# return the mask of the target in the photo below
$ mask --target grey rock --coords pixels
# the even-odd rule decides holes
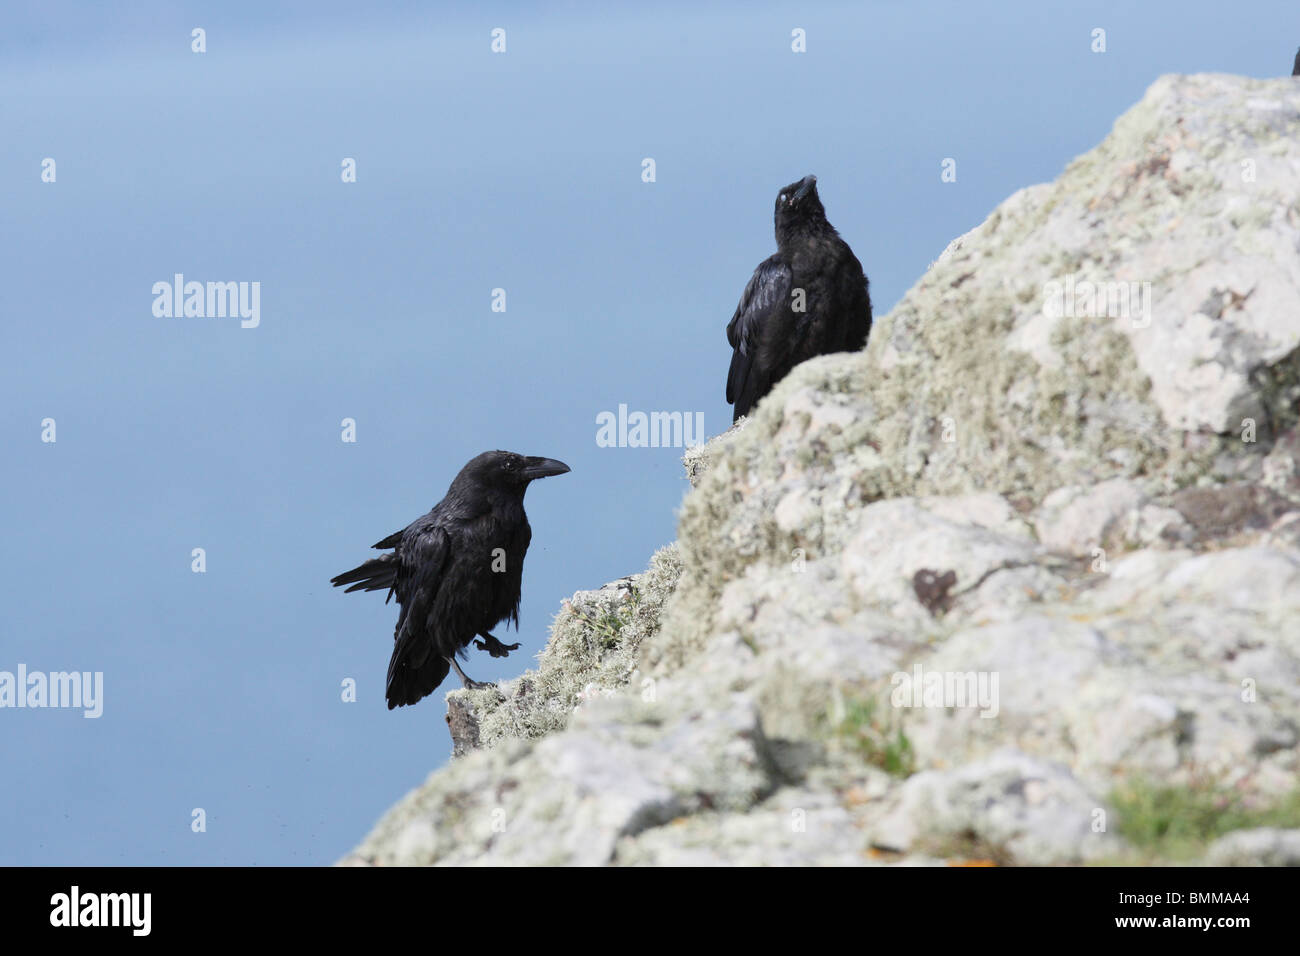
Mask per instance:
[[[1073,554],[1090,554],[1094,548],[1118,548],[1129,542],[1139,540],[1142,507],[1146,502],[1146,497],[1136,482],[1118,477],[1087,487],[1071,486],[1054,491],[1046,496],[1037,515],[1036,528],[1040,542],[1050,549]]]
[[[617,848],[615,862],[622,865],[691,866],[727,866],[750,865],[779,866],[851,866],[875,863],[854,815],[830,794],[802,788],[786,788],[744,814],[705,813],[678,819],[667,825],[624,838]]]
[[[1214,540],[1227,538],[1239,533],[1267,529],[1288,512],[1297,510],[1297,506],[1277,492],[1261,484],[1238,483],[1233,485],[1187,488],[1172,496],[1171,504],[1194,530],[1196,538]]]
[[[453,742],[453,756],[460,757],[479,746],[480,740],[478,721],[472,708],[464,698],[448,695],[446,719]]]
[[[1002,750],[985,759],[951,771],[929,771],[916,774],[903,784],[889,802],[885,811],[869,828],[869,839],[878,847],[903,852],[926,850],[940,856],[987,856],[999,862],[1038,865],[1077,863],[1119,853],[1123,844],[1105,829],[1105,806],[1074,779],[1066,767],[1035,759],[1013,750]]]
[[[485,864],[590,865],[610,862],[619,840],[683,816],[711,810],[743,811],[775,789],[755,709],[741,696],[709,701],[709,707],[678,694],[670,711],[626,697],[596,701],[575,718],[573,728],[534,742],[508,742],[455,761],[391,810],[352,856],[369,865]]]

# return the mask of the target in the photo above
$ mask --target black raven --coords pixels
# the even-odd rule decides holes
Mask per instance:
[[[778,252],[761,263],[745,288],[726,332],[734,351],[726,385],[726,400],[734,405],[733,422],[748,413],[794,366],[817,355],[864,348],[872,321],[867,279],[857,258],[827,220],[816,187],[816,177],[810,175],[779,190],[774,215]]]
[[[387,674],[386,693],[388,709],[416,703],[437,688],[453,666],[466,687],[490,686],[467,678],[456,659],[477,635],[476,647],[502,658],[520,645],[504,645],[488,631],[504,619],[517,627],[523,562],[532,535],[522,502],[530,481],[571,471],[560,461],[497,450],[482,453],[463,466],[443,499],[426,514],[372,547],[393,550],[331,579],[334,586],[351,585],[346,591],[388,589],[390,600],[395,594],[400,607],[394,647]]]

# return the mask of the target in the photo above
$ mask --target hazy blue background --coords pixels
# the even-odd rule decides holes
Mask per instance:
[[[437,501],[467,458],[496,446],[566,460],[573,474],[535,484],[527,498],[535,536],[524,578],[520,652],[503,662],[474,651],[467,670],[479,679],[513,676],[529,666],[563,597],[644,567],[651,551],[674,538],[674,512],[685,490],[676,450],[597,448],[595,415],[612,409],[702,411],[709,434],[727,425],[725,324],[753,267],[773,250],[771,210],[777,187],[813,171],[830,216],[865,265],[882,315],[946,245],[1019,187],[1054,178],[1163,72],[1288,73],[1300,35],[1296,2],[998,3],[729,4],[710,13],[658,3],[615,14],[594,4],[303,4],[291,13],[254,2],[83,4],[5,1],[0,13],[0,256],[0,424],[3,441],[0,670],[104,670],[105,715],[88,721],[77,711],[0,710],[0,864],[326,864],[336,859],[450,752],[440,696],[388,713],[382,696],[395,612],[380,596],[334,592],[326,581]],[[154,319],[151,286],[178,271],[191,279],[261,281],[261,328],[242,330],[235,319]],[[508,53],[491,54],[489,31],[507,28]],[[340,183],[342,157],[356,157],[359,182]],[[940,183],[942,158],[958,159],[958,183]],[[1090,53],[1090,30],[1108,30],[1108,53]],[[191,548],[207,549],[207,574],[190,573]],[[344,416],[358,420],[358,443],[339,441]],[[58,420],[57,444],[39,441],[44,417]],[[194,26],[207,29],[207,53],[189,52]],[[359,702],[340,702],[343,678],[358,680]],[[790,52],[792,28],[807,30],[808,53]],[[191,808],[207,810],[207,833],[190,832]],[[40,182],[42,158],[56,158],[57,184]],[[508,312],[490,312],[490,291],[507,289]],[[658,182],[640,180],[645,156],[657,160]]]

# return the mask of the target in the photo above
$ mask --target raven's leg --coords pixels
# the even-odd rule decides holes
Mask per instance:
[[[485,630],[478,635],[485,640],[473,642],[478,649],[488,651],[493,658],[506,658],[510,652],[518,649],[520,644],[505,645]]]
[[[495,687],[495,683],[476,681],[468,677],[461,668],[454,657],[447,658],[461,679],[464,687],[468,689],[487,689]]]

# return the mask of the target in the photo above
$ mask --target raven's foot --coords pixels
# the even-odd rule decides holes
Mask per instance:
[[[455,658],[448,658],[456,672],[461,679],[464,688],[477,690],[490,689],[495,688],[496,684],[492,682],[479,682],[468,677],[461,668]]]
[[[478,649],[488,651],[493,658],[506,658],[510,652],[517,650],[520,646],[519,642],[509,645],[505,645],[488,632],[481,632],[479,636],[485,639],[474,641],[475,645]]]

